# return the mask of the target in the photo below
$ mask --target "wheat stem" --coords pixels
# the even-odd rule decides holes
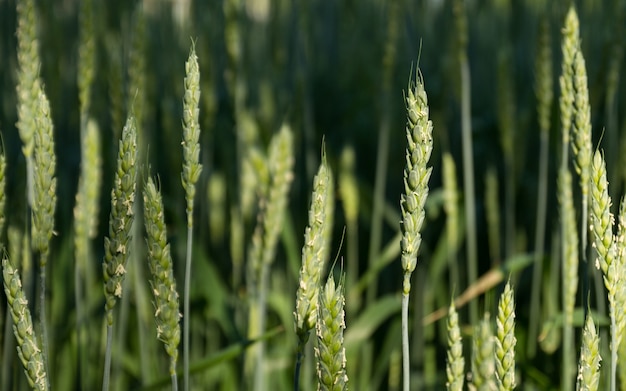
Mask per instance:
[[[429,118],[428,100],[422,77],[418,70],[415,81],[410,79],[406,97],[407,122],[405,130],[407,139],[406,158],[406,165],[404,171],[404,191],[400,201],[402,213],[401,228],[402,233],[401,246],[401,259],[404,276],[403,281],[402,319],[403,349],[403,390],[408,391],[410,384],[409,350],[408,331],[408,304],[411,285],[410,278],[417,264],[417,258],[421,242],[421,231],[425,216],[424,207],[429,191],[428,184],[433,167],[426,166],[431,156],[433,146],[432,131],[432,122]]]

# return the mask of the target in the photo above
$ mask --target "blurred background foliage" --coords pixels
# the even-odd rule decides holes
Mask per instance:
[[[232,207],[240,201],[241,152],[237,141],[248,138],[263,147],[285,121],[295,130],[296,166],[287,219],[272,272],[269,329],[279,331],[268,339],[266,371],[273,390],[291,388],[296,345],[292,315],[313,174],[319,164],[322,139],[335,174],[351,175],[358,188],[358,218],[352,222],[338,191],[332,251],[341,258],[352,245],[358,262],[346,261],[348,369],[352,389],[398,389],[400,372],[399,294],[402,277],[398,256],[399,208],[405,145],[405,112],[403,92],[418,65],[425,81],[434,128],[433,173],[422,249],[414,276],[411,302],[413,384],[421,389],[441,389],[445,382],[445,321],[423,326],[421,319],[465,290],[468,282],[461,278],[459,286],[450,286],[449,271],[465,276],[464,228],[459,226],[461,236],[457,260],[447,264],[442,191],[442,152],[450,152],[457,163],[458,187],[462,189],[460,94],[458,48],[451,0],[353,0],[93,1],[96,67],[89,115],[97,121],[103,138],[104,170],[99,235],[93,244],[93,269],[101,274],[102,238],[107,229],[116,146],[128,109],[142,104],[144,115],[140,136],[147,165],[160,180],[179,288],[182,284],[185,234],[185,207],[180,183],[184,62],[194,41],[201,70],[201,160],[205,168],[198,186],[191,313],[192,363],[198,366],[193,389],[248,389],[243,372],[244,354],[236,348],[247,338],[245,270],[232,259],[245,252],[255,220],[253,214],[245,217],[244,238],[231,237]],[[560,73],[560,31],[569,0],[475,0],[464,2],[468,29],[467,51],[471,73],[471,115],[475,168],[479,275],[534,252],[539,136],[534,72],[541,19],[548,21],[555,76]],[[42,77],[51,106],[58,160],[58,197],[56,232],[49,266],[51,309],[51,379],[55,389],[80,389],[80,384],[99,387],[103,345],[98,341],[91,375],[79,384],[75,348],[72,272],[72,218],[80,161],[78,84],[79,0],[36,1]],[[582,47],[587,62],[595,146],[602,135],[614,199],[623,191],[626,152],[623,64],[625,8],[622,0],[576,0],[580,20]],[[16,127],[16,0],[0,0],[0,128],[8,164],[7,211],[9,226],[25,230],[25,164]],[[120,348],[114,355],[114,383],[121,389],[145,388],[162,380],[167,361],[156,339],[137,342],[144,329],[153,335],[153,320],[140,318],[140,306],[152,311],[144,282],[131,288]],[[529,322],[552,322],[561,302],[545,289],[542,302],[555,301],[534,320],[529,311],[532,267],[514,267],[513,279],[517,298],[518,367],[521,389],[559,389],[558,334],[529,357],[525,339]],[[557,103],[552,109],[546,250],[544,260],[546,286],[558,285],[559,273],[550,273],[550,265],[558,262],[558,248],[552,238],[559,222],[556,206],[556,172],[560,135]],[[488,235],[485,177],[490,170],[495,173],[496,199],[504,199],[506,181],[514,178],[514,204],[495,208],[502,214],[495,238]],[[513,158],[510,167],[498,115],[512,102]],[[15,355],[3,364],[3,385],[22,390],[25,382]],[[104,340],[102,301],[91,306],[92,330]],[[482,309],[495,313],[497,282],[488,295],[476,297]],[[302,389],[314,389],[311,350],[302,375]],[[4,352],[14,343],[3,314],[0,346]],[[145,78],[144,90],[129,90],[133,69]],[[145,256],[139,251],[132,261],[145,268]],[[469,323],[466,308],[460,308],[461,324]],[[354,153],[352,169],[340,156]],[[138,66],[131,53],[139,53],[146,67]],[[494,254],[494,239],[507,244]],[[6,300],[0,301],[0,309],[6,313]],[[88,287],[100,295],[102,286]],[[513,230],[504,229],[513,217]]]

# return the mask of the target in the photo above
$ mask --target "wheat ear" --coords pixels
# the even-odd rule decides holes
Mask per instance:
[[[34,196],[33,189],[33,155],[35,133],[37,125],[35,121],[39,107],[39,92],[41,88],[41,82],[39,75],[40,60],[39,55],[39,42],[37,38],[36,26],[38,26],[34,0],[19,0],[16,7],[17,15],[17,41],[18,77],[16,90],[17,94],[18,120],[16,125],[23,145],[22,150],[26,159],[27,169],[27,195],[28,205],[32,206]]]
[[[322,161],[313,182],[313,189],[311,203],[309,211],[309,221],[304,233],[304,244],[302,250],[302,263],[300,271],[299,284],[296,295],[295,330],[298,337],[298,349],[296,365],[295,389],[298,389],[299,371],[306,344],[308,340],[310,331],[314,328],[317,322],[319,288],[321,277],[327,258],[328,250],[330,246],[329,239],[325,234],[328,230],[326,226],[328,219],[327,215],[332,213],[331,203],[327,200],[332,199],[332,173],[327,163],[325,153],[323,149],[322,154]]]
[[[172,389],[177,390],[176,364],[178,356],[178,348],[180,340],[180,329],[179,320],[181,316],[179,310],[179,299],[173,272],[173,266],[170,251],[170,246],[167,242],[167,235],[161,193],[157,189],[152,178],[149,178],[143,192],[144,208],[144,215],[150,272],[152,276],[151,285],[154,297],[155,315],[157,327],[157,338],[165,344],[165,349],[170,358],[170,365],[169,372],[172,379]]]
[[[492,331],[488,312],[478,325],[474,326],[474,333],[472,353],[472,381],[477,391],[490,391],[496,389],[495,376],[495,372],[494,337]]]
[[[610,213],[611,199],[608,193],[608,185],[605,161],[600,151],[595,151],[591,167],[591,182],[590,186],[592,199],[591,206],[591,221],[590,228],[594,239],[593,246],[596,250],[598,255],[596,266],[602,270],[605,286],[608,292],[609,312],[611,323],[611,373],[610,378],[612,391],[616,390],[617,355],[626,319],[623,309],[624,301],[624,290],[623,286],[624,274],[623,262],[615,244],[613,234],[614,216]]]
[[[42,351],[37,342],[37,338],[34,331],[31,315],[28,306],[28,302],[24,294],[20,278],[18,272],[12,266],[5,255],[2,260],[4,288],[13,322],[13,329],[17,342],[17,347],[18,355],[24,368],[30,387],[36,390],[48,390],[48,381]]]
[[[496,377],[498,385],[498,389],[502,391],[508,391],[512,390],[516,387],[515,370],[515,348],[517,340],[515,336],[515,304],[514,293],[508,281],[498,303],[498,312],[496,320],[496,338],[495,342],[496,364]]]
[[[577,380],[577,391],[596,391],[598,388],[600,373],[600,365],[601,359],[599,345],[599,338],[592,318],[590,312],[588,313],[583,331],[582,342]]]
[[[427,166],[433,149],[432,128],[432,122],[429,118],[428,100],[421,75],[418,70],[415,82],[410,81],[405,99],[406,103],[407,121],[405,130],[407,142],[406,155],[406,165],[404,171],[404,192],[400,201],[402,216],[400,227],[402,232],[401,247],[401,260],[404,277],[403,282],[402,322],[403,348],[403,387],[406,391],[410,388],[409,371],[408,308],[409,297],[411,286],[410,278],[417,264],[417,257],[421,241],[421,230],[425,217],[424,206],[429,192],[428,183],[433,168]]]
[[[50,114],[50,105],[45,93],[40,88],[38,98],[38,112],[35,122],[37,127],[34,136],[34,172],[33,201],[31,213],[32,219],[32,245],[39,253],[40,275],[40,282],[39,321],[41,325],[42,343],[44,362],[47,366],[48,343],[47,334],[46,293],[46,268],[49,255],[49,249],[50,241],[54,232],[54,218],[56,207],[56,158],[54,150],[54,140],[52,120]]]
[[[190,320],[189,299],[191,273],[193,230],[193,211],[196,188],[195,186],[203,167],[199,162],[200,147],[199,143],[200,131],[199,121],[200,79],[199,67],[194,44],[192,44],[189,56],[185,66],[186,75],[184,81],[185,93],[183,103],[183,158],[182,185],[185,191],[186,199],[187,225],[187,243],[185,269],[184,296],[184,313],[187,317],[184,323],[183,337],[184,353],[183,359],[184,371],[184,389],[189,391],[189,324]]]
[[[103,390],[108,390],[110,373],[113,317],[113,310],[118,298],[122,297],[123,286],[122,284],[126,274],[126,264],[130,253],[131,231],[134,218],[134,207],[136,187],[137,169],[137,132],[134,117],[130,116],[127,121],[122,133],[122,138],[120,142],[114,184],[111,194],[111,211],[109,221],[109,236],[105,238],[105,252],[103,264],[104,289],[107,326],[107,347],[105,355],[105,364],[103,382]]]
[[[344,287],[344,278],[341,277],[337,286],[331,273],[325,285],[320,293],[318,315],[316,330],[318,344],[315,350],[317,362],[318,384],[318,390],[325,391],[342,391],[347,390],[348,377],[346,371],[346,359],[343,334],[346,327],[344,309],[345,304]]]
[[[448,313],[447,327],[448,337],[448,346],[446,368],[447,381],[446,386],[448,391],[462,391],[463,389],[465,372],[465,360],[463,356],[463,348],[461,332],[458,319],[458,314],[455,309],[454,302],[451,302]]]

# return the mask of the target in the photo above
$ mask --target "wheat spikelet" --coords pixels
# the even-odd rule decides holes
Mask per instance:
[[[515,370],[515,348],[517,340],[515,336],[515,308],[514,293],[510,285],[508,281],[501,296],[498,306],[498,312],[496,320],[496,338],[495,342],[496,362],[496,377],[499,389],[503,391],[508,390],[512,390],[516,387]]]
[[[149,268],[152,276],[151,285],[154,297],[155,315],[157,327],[157,338],[165,344],[165,349],[170,358],[170,375],[176,377],[176,364],[178,356],[178,348],[180,340],[180,329],[179,320],[181,316],[179,310],[179,301],[173,271],[173,265],[170,250],[170,246],[167,242],[167,234],[164,218],[162,198],[151,177],[148,181],[143,191],[144,209],[144,215],[149,264]]]
[[[28,302],[24,295],[20,278],[18,272],[14,269],[5,256],[2,260],[4,288],[13,322],[13,329],[17,342],[17,347],[18,355],[24,368],[30,387],[36,390],[47,390],[48,387],[43,355],[33,328],[33,324],[30,312],[28,308]]]
[[[447,324],[448,338],[447,364],[446,367],[447,381],[446,386],[448,391],[463,391],[464,380],[465,360],[463,356],[463,347],[461,333],[458,321],[458,316],[453,301],[449,307]]]

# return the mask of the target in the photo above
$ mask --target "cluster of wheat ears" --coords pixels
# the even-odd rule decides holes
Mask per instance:
[[[185,391],[190,389],[190,296],[190,283],[193,272],[194,207],[197,184],[202,174],[200,131],[200,70],[194,42],[190,49],[183,80],[181,144],[182,154],[181,180],[185,201],[187,231],[184,284],[177,284],[174,264],[184,261],[172,257],[158,172],[153,172],[145,160],[150,152],[141,127],[144,108],[139,98],[131,106],[117,144],[117,160],[110,197],[111,207],[102,260],[102,282],[93,270],[91,243],[96,237],[100,190],[102,186],[101,133],[95,121],[89,117],[94,70],[93,10],[91,1],[81,1],[81,34],[79,54],[80,149],[82,158],[74,209],[73,236],[77,355],[88,361],[90,356],[85,320],[93,306],[83,292],[93,284],[102,284],[104,303],[105,354],[102,373],[102,390],[111,390],[111,367],[116,351],[113,338],[120,315],[116,305],[127,293],[125,279],[137,237],[144,238],[157,337],[168,356],[171,388],[177,391],[181,374]],[[563,25],[559,105],[563,161],[558,172],[563,317],[562,322],[563,348],[561,389],[598,390],[602,359],[608,375],[607,389],[617,390],[619,351],[626,324],[626,197],[620,201],[617,219],[611,212],[606,165],[601,147],[592,148],[591,112],[585,60],[581,47],[577,12],[570,7]],[[50,389],[50,370],[46,266],[51,260],[50,244],[55,232],[55,209],[61,200],[57,198],[56,161],[51,109],[41,78],[35,0],[17,0],[18,27],[17,126],[26,165],[27,230],[16,240],[10,238],[2,259],[3,282],[19,359],[31,389]],[[293,323],[297,344],[293,388],[300,389],[301,372],[312,344],[319,390],[348,390],[348,362],[344,337],[347,281],[352,281],[350,266],[332,257],[335,179],[323,145],[321,162],[313,181],[293,313]],[[267,321],[271,268],[276,258],[294,175],[295,150],[291,126],[284,123],[272,137],[266,150],[259,149],[254,136],[241,136],[236,146],[245,158],[241,163],[240,188],[253,188],[242,192],[233,216],[257,214],[247,253],[232,257],[243,259],[249,298],[246,356],[242,362],[251,388],[263,389],[265,378],[265,340],[273,337]],[[398,266],[403,270],[401,316],[403,390],[411,389],[410,329],[409,308],[413,272],[420,273],[419,256],[432,168],[429,163],[433,149],[433,128],[424,78],[418,68],[404,93],[406,112],[406,148],[403,191],[399,193],[401,217]],[[516,367],[515,290],[509,280],[500,295],[494,321],[488,312],[479,318],[473,309],[471,356],[466,365],[462,331],[457,308],[467,302],[462,295],[447,308],[446,388],[463,391],[465,383],[477,390],[514,390],[522,376]],[[579,258],[590,263],[589,274],[600,274],[608,297],[610,356],[601,358],[597,322],[587,303],[577,368],[575,364],[575,306],[579,289]],[[552,66],[549,40],[543,39],[537,62],[538,114],[542,137],[542,163],[545,159],[552,101]],[[446,232],[453,248],[459,239],[459,214],[455,162],[448,153],[443,158],[444,206],[448,219]],[[467,25],[461,1],[454,3],[458,32],[461,90],[469,90],[467,58]],[[30,268],[31,257],[38,261],[39,297],[30,299],[38,310],[32,317],[26,290],[20,278],[20,269]],[[339,182],[348,222],[355,220],[357,200],[349,201],[356,185],[341,174]],[[4,231],[7,163],[0,154],[0,232]],[[474,242],[475,202],[469,194],[465,199],[468,242]],[[469,104],[462,93],[463,138],[470,137]],[[476,249],[468,243],[470,279],[476,280]],[[573,178],[579,178],[581,208],[574,207]],[[130,74],[131,84],[142,85],[141,59],[136,72]],[[230,61],[241,61],[238,47],[226,45]],[[234,111],[245,119],[244,103],[235,98]],[[227,80],[236,91],[241,81],[232,76]],[[80,368],[82,378],[85,382],[91,369]],[[472,170],[471,158],[463,163],[464,170]],[[510,136],[503,149],[513,151]],[[182,370],[178,366],[180,350],[183,354]],[[587,241],[594,248],[587,257]],[[500,274],[496,283],[507,277]]]

